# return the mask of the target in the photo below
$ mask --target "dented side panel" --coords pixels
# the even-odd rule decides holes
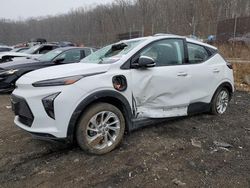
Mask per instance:
[[[180,65],[181,66],[167,66],[157,67],[146,69],[136,69],[132,70],[132,88],[134,102],[134,106],[136,109],[136,116],[143,118],[161,118],[177,116],[182,116],[187,115],[187,109],[190,99],[188,93],[191,87],[190,86],[191,82],[189,77],[177,76],[181,72],[188,72],[188,67]]]

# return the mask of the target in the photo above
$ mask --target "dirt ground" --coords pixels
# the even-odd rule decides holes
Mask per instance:
[[[207,114],[197,115],[192,117],[180,118],[176,120],[167,121],[161,124],[149,126],[138,130],[126,136],[122,144],[119,148],[112,152],[103,156],[97,156],[89,155],[80,150],[77,146],[68,146],[58,143],[53,143],[32,139],[31,136],[18,128],[13,123],[13,116],[11,109],[5,108],[10,104],[8,95],[0,96],[0,187],[111,187],[173,187],[177,186],[192,187],[250,187],[250,94],[243,92],[237,92],[226,114],[220,117]],[[224,147],[215,146],[214,141],[227,143],[231,145],[219,144]]]

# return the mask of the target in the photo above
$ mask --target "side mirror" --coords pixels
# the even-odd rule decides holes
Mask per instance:
[[[61,58],[57,58],[53,61],[56,65],[57,64],[61,63],[66,59],[62,57]]]
[[[154,60],[155,59],[150,58],[152,57],[145,56],[141,56],[138,61],[138,67],[141,68],[150,68],[155,66],[156,64]]]

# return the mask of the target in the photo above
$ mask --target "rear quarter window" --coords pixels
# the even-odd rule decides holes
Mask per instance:
[[[200,45],[195,44],[191,43],[187,43],[187,45],[189,61],[190,64],[194,64],[201,63],[207,60],[211,55],[206,48]]]

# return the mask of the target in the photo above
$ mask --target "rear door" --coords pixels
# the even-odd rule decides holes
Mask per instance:
[[[190,99],[189,91],[192,84],[188,74],[188,67],[185,63],[184,39],[164,39],[151,44],[144,49],[132,59],[132,64],[137,62],[139,56],[147,56],[152,58],[156,61],[156,66],[152,68],[142,69],[131,69],[132,84],[133,109],[137,117],[146,118],[160,118],[187,115],[187,109]]]
[[[190,103],[210,103],[211,97],[213,95],[214,91],[218,84],[223,70],[223,66],[221,66],[219,60],[215,59],[218,57],[212,55],[204,46],[188,42],[187,45],[189,61],[188,62],[190,79],[191,79],[193,84],[190,93],[191,98],[190,99]]]

